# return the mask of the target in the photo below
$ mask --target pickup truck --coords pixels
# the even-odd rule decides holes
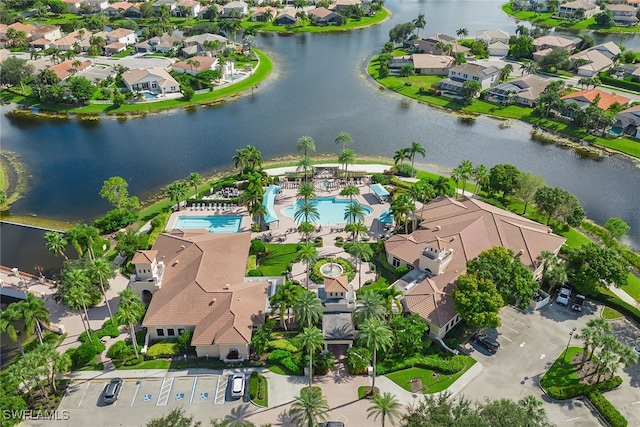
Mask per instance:
[[[572,310],[577,311],[582,311],[582,309],[586,300],[585,296],[578,293],[575,297],[571,306]]]

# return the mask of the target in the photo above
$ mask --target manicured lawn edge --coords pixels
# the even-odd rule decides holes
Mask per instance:
[[[268,407],[268,385],[266,377],[256,372],[253,372],[250,377],[249,384],[249,392],[251,401],[256,405],[262,407]]]
[[[427,389],[422,392],[428,394],[439,392],[445,390],[458,380],[468,369],[477,362],[469,356],[465,361],[463,368],[457,372],[452,374],[443,373],[436,369],[429,369],[422,367],[418,364],[413,367],[392,372],[385,374],[389,379],[399,386],[408,391],[412,391],[408,381],[414,378],[421,378],[423,386]]]

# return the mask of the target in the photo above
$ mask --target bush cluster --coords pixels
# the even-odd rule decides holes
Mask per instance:
[[[607,421],[611,427],[625,427],[629,424],[627,420],[599,391],[595,390],[586,395],[589,400]]]
[[[282,350],[287,351],[291,353],[295,353],[299,351],[297,347],[289,341],[285,339],[276,339],[278,340],[273,340],[268,343],[268,348],[271,350]]]
[[[190,350],[192,346],[191,343],[193,333],[189,331],[185,331],[177,338],[178,350],[182,352],[186,352]]]
[[[163,358],[172,357],[179,354],[180,350],[177,341],[164,341],[163,342],[159,342],[150,346],[146,354],[147,358]]]
[[[122,341],[118,341],[112,345],[109,349],[107,354],[109,358],[119,360],[125,360],[133,355],[133,351],[126,342]]]
[[[457,355],[447,359],[435,355],[433,356],[422,356],[405,359],[400,361],[392,360],[386,360],[383,362],[376,365],[376,372],[381,375],[400,370],[416,367],[432,370],[445,374],[455,374],[464,368],[465,364],[465,356]]]
[[[283,350],[274,350],[269,354],[268,359],[270,362],[278,364],[285,368],[286,370],[295,375],[302,375],[303,370],[300,364],[300,357],[295,357],[291,352]]]
[[[73,363],[75,367],[79,367],[87,365],[91,363],[95,360],[95,356],[105,350],[105,345],[98,339],[94,337],[93,342],[88,341],[81,344],[74,352],[70,352],[70,356]]]
[[[261,270],[257,269],[252,269],[247,272],[247,276],[250,277],[260,277],[264,276],[263,272]]]
[[[92,332],[91,336],[94,341],[99,341],[102,337],[108,336],[114,338],[119,336],[120,332],[117,323],[112,323],[111,320],[108,320],[103,323],[103,327],[100,329]],[[86,330],[79,335],[78,339],[83,343],[88,341],[88,338]]]
[[[349,281],[353,280],[355,276],[355,271],[353,264],[349,261],[343,258],[337,258],[333,259],[325,258],[321,258],[314,263],[311,269],[310,279],[316,283],[323,283],[324,277],[320,272],[320,267],[325,264],[332,262],[339,264],[343,267],[344,274],[346,274]]]
[[[604,392],[617,388],[622,384],[622,377],[616,376],[608,380],[606,380],[594,385],[581,384],[561,387],[559,386],[551,386],[546,389],[547,394],[554,399],[559,400],[564,400],[583,395],[587,395],[593,391]]]
[[[115,232],[131,224],[137,220],[137,214],[134,212],[127,209],[113,209],[108,212],[102,217],[95,220],[93,225],[100,230],[101,234],[106,234]]]

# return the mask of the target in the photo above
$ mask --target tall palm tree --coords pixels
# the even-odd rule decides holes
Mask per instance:
[[[308,351],[309,363],[309,371],[308,375],[309,383],[309,389],[312,385],[313,371],[313,354],[316,350],[321,349],[325,342],[322,331],[316,327],[313,326],[304,328],[302,333],[299,334],[298,337],[303,347]]]
[[[394,162],[394,165],[399,165],[397,164],[403,165],[404,160],[408,158],[407,155],[408,155],[407,148],[402,148],[394,152],[393,158]]]
[[[507,64],[500,70],[499,77],[499,81],[502,82],[506,81],[509,77],[510,75],[513,71],[513,65],[511,64]]]
[[[360,222],[364,221],[365,215],[365,211],[363,205],[357,202],[350,202],[345,209],[343,218],[344,218],[346,222],[351,223]]]
[[[355,242],[348,246],[348,252],[356,258],[357,263],[358,267],[359,285],[359,289],[363,288],[362,287],[362,276],[361,271],[363,262],[369,262],[373,257],[373,251],[370,245],[364,242]]]
[[[415,204],[410,195],[405,193],[401,193],[394,197],[391,203],[390,211],[392,212],[396,224],[404,223],[405,234],[408,234],[408,222],[409,216],[415,209]]]
[[[297,144],[297,148],[298,152],[302,152],[305,157],[310,153],[315,153],[316,149],[315,142],[313,138],[309,136],[303,136],[298,139]]]
[[[541,401],[532,395],[529,395],[518,401],[518,405],[524,410],[531,425],[542,425],[544,420],[546,419],[546,413],[542,401]]]
[[[305,182],[299,186],[296,196],[298,200],[302,200],[306,201],[318,198],[316,194],[315,189],[311,183]]]
[[[417,30],[416,34],[419,38],[419,35],[420,29],[424,29],[426,25],[425,15],[421,13],[419,13],[417,18],[412,21],[413,28]]]
[[[84,314],[84,321],[81,314],[80,318],[83,322],[83,326],[90,342],[92,341],[91,334],[91,330],[86,303],[87,299],[89,298],[88,291],[90,284],[89,280],[84,270],[75,267],[66,273],[66,279],[72,286],[69,287],[62,296],[64,303],[73,310]]]
[[[307,241],[306,243],[302,244],[298,250],[298,258],[306,264],[306,287],[308,290],[310,278],[310,267],[311,263],[317,259],[317,249],[314,244]]]
[[[377,352],[380,351],[385,351],[392,346],[393,336],[391,329],[381,320],[377,318],[369,318],[360,325],[359,335],[358,339],[362,344],[373,352],[373,361],[372,366],[373,370],[372,381],[372,385],[370,391],[371,396],[376,393],[375,384],[376,374]]]
[[[348,198],[352,201],[354,196],[360,195],[360,191],[358,187],[352,184],[348,184],[350,185],[347,185],[341,190],[340,195],[346,197],[350,197]]]
[[[442,195],[446,194],[449,190],[449,181],[446,177],[442,176],[439,176],[438,179],[433,182],[433,187],[436,192],[437,195]]]
[[[385,393],[376,395],[371,401],[372,405],[367,410],[368,414],[367,419],[374,414],[374,420],[377,420],[379,415],[381,417],[382,427],[385,427],[385,419],[388,417],[393,424],[394,419],[402,417],[401,404],[394,395],[386,391]]]
[[[35,329],[40,344],[42,344],[42,334],[41,323],[49,324],[49,312],[43,299],[36,298],[32,293],[26,293],[26,300],[21,301],[13,304],[12,308],[24,322],[24,327],[26,335],[31,335]]]
[[[80,257],[83,257],[84,253],[82,246],[80,242],[82,238],[81,233],[82,235],[82,231],[77,225],[70,229],[66,233],[66,238],[68,242],[72,245]]]
[[[110,279],[115,277],[115,272],[112,265],[110,261],[105,258],[97,258],[91,262],[89,273],[89,277],[93,280],[97,280],[99,283],[101,291],[105,300],[105,303],[108,309],[109,315],[111,320],[113,321],[113,313],[110,306],[109,301],[106,294],[104,283]]]
[[[369,228],[361,221],[357,222],[351,222],[345,226],[345,231],[351,234],[351,239],[354,243],[357,241],[359,237],[369,236]]]
[[[460,38],[464,38],[464,37],[468,36],[469,33],[467,28],[461,28],[456,31],[456,35]]]
[[[355,154],[353,150],[349,149],[343,149],[338,157],[338,162],[343,166],[344,174],[344,178],[348,180],[348,165],[355,163]]]
[[[476,183],[474,193],[477,194],[482,186],[488,184],[489,179],[489,175],[486,166],[482,164],[473,169],[472,176]]]
[[[128,288],[118,293],[120,300],[118,308],[118,311],[115,316],[116,321],[121,324],[126,325],[129,331],[134,348],[136,358],[138,358],[137,338],[135,332],[135,326],[140,320],[144,314],[145,310],[144,306],[139,296],[133,293],[131,289]]]
[[[463,197],[465,194],[466,186],[467,182],[472,176],[474,169],[471,160],[463,160],[458,168],[460,175],[460,179],[462,182],[462,191]]]
[[[309,180],[308,179],[309,172],[313,171],[313,163],[311,158],[305,155],[303,155],[298,162],[296,166],[296,171],[301,172],[305,173],[304,174],[305,181]]]
[[[195,193],[195,194],[196,199],[198,195],[198,186],[203,183],[202,182],[202,176],[198,173],[194,172],[189,175],[189,180],[190,184],[194,187]]]
[[[45,243],[45,247],[47,251],[55,255],[61,255],[66,261],[68,258],[64,252],[64,251],[68,246],[69,243],[63,234],[55,231],[49,231],[44,234]]]
[[[321,320],[324,310],[321,301],[314,292],[306,291],[298,293],[293,302],[293,311],[300,327],[310,327],[317,323]]]
[[[10,340],[17,343],[19,347],[20,351],[23,356],[25,355],[23,346],[22,345],[22,340],[19,339],[19,331],[15,328],[15,322],[21,319],[18,313],[14,310],[11,305],[0,313],[0,333],[6,332]]]
[[[582,340],[584,344],[580,368],[581,370],[588,358],[589,350],[595,346],[598,338],[597,335],[597,331],[593,328],[587,327],[582,328],[578,337]]]
[[[336,138],[335,141],[336,144],[341,144],[342,146],[342,150],[344,150],[345,149],[347,144],[352,144],[353,142],[352,138],[349,133],[345,132],[340,132]]]
[[[408,152],[411,163],[412,169],[414,166],[414,161],[416,154],[420,154],[423,158],[426,156],[426,152],[424,147],[419,143],[414,141],[408,149]]]
[[[249,164],[249,159],[248,154],[245,149],[238,149],[237,148],[236,153],[232,158],[233,163],[234,161],[234,167],[236,168],[240,168],[242,174],[244,174],[245,170],[245,169]]]
[[[296,222],[312,223],[318,221],[320,218],[319,212],[316,204],[311,201],[303,200],[296,203],[296,207],[294,213],[294,218]],[[308,242],[310,233],[306,233],[306,242]]]
[[[289,413],[292,418],[298,422],[300,426],[315,427],[321,422],[326,422],[330,408],[319,387],[312,388],[303,388],[300,392],[300,396],[296,397],[292,405]]]
[[[180,209],[180,203],[186,195],[188,188],[187,183],[183,181],[177,181],[170,184],[167,188],[167,194],[171,200],[176,202],[179,211]]]
[[[274,307],[279,308],[280,314],[280,324],[286,331],[286,320],[287,314],[301,288],[296,287],[291,281],[286,281],[285,283],[279,286],[276,293],[270,297],[270,304]]]
[[[353,317],[356,324],[361,324],[370,319],[383,319],[385,314],[385,303],[382,297],[379,293],[369,290],[359,293],[356,307],[353,313]]]

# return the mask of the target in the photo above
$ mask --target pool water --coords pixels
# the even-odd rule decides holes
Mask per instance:
[[[317,208],[320,217],[318,221],[314,221],[314,223],[324,225],[335,225],[348,223],[347,222],[344,217],[346,210],[350,203],[360,203],[356,201],[351,202],[347,199],[325,198],[318,198],[312,202]],[[282,209],[282,214],[293,219],[295,215],[296,207],[303,202],[299,200],[295,205],[291,205]],[[374,210],[370,207],[362,204],[365,216],[369,216]]]
[[[174,229],[179,229],[183,230],[192,229],[204,229],[213,233],[235,233],[240,231],[242,222],[242,216],[186,216],[182,217],[178,217]]]
[[[153,100],[157,99],[157,95],[153,93],[147,92],[143,92],[143,97],[148,100],[155,99]]]

